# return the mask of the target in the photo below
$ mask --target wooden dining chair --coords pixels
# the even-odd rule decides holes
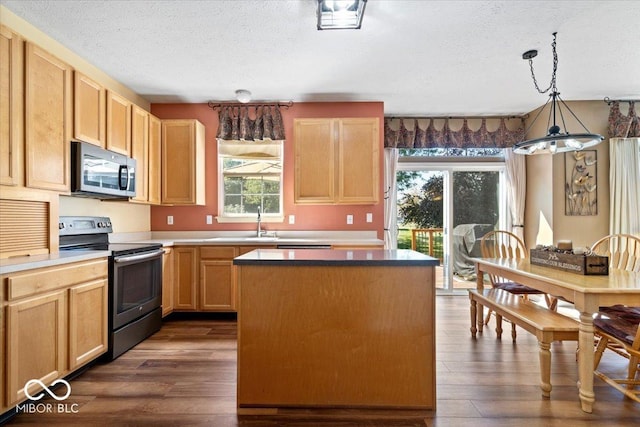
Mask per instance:
[[[528,259],[528,253],[523,241],[517,236],[510,232],[502,230],[493,230],[484,235],[481,239],[481,254],[483,258],[524,259]],[[548,306],[551,307],[551,301],[547,295],[540,291],[521,284],[510,281],[498,276],[493,275],[489,275],[489,279],[492,287],[497,288],[528,298],[529,295],[538,294],[544,295]],[[493,311],[489,310],[483,323],[488,324]],[[512,337],[515,342],[516,334],[515,324],[512,323]],[[496,324],[496,330],[502,330],[501,324]]]
[[[594,357],[594,374],[613,387],[620,391],[626,396],[640,403],[640,378],[637,378],[640,367],[640,307],[620,305],[606,307],[601,307],[594,320],[594,328],[595,334],[598,339]],[[640,238],[626,234],[615,234],[606,236],[594,243],[591,249],[594,254],[609,256],[609,268],[640,272]],[[605,350],[609,350],[629,360],[626,376],[605,373],[598,368]]]
[[[595,254],[609,257],[609,267],[631,271],[640,272],[640,238],[627,234],[612,234],[604,237],[595,242],[591,247],[591,251]]]

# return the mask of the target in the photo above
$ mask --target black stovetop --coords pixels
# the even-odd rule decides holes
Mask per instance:
[[[155,243],[109,243],[109,235],[112,231],[110,218],[106,217],[78,217],[60,216],[60,240],[59,242],[60,250],[68,251],[73,250],[107,250],[112,252],[111,256],[121,256],[149,252],[160,249],[163,245]]]

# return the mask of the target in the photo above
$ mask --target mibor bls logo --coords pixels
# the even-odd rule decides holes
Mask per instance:
[[[55,380],[48,388],[40,379],[30,379],[25,385],[23,389],[25,395],[30,401],[16,406],[16,412],[21,413],[40,414],[45,413],[49,414],[54,413],[78,413],[78,404],[60,403],[69,397],[71,393],[71,385],[66,380],[62,379]],[[44,402],[35,403],[45,397],[45,393],[59,403],[42,403]],[[32,395],[29,389],[35,385],[41,387],[42,391],[38,394]],[[60,384],[63,385],[55,391],[64,393],[57,394],[51,389]]]

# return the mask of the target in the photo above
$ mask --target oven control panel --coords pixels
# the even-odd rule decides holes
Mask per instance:
[[[108,233],[112,233],[112,225],[109,217],[77,216],[59,216],[59,235],[76,235],[85,234]]]

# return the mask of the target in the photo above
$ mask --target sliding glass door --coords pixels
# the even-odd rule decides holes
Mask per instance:
[[[459,292],[475,285],[475,273],[472,258],[480,255],[480,239],[487,232],[496,228],[503,229],[508,226],[507,221],[504,185],[504,163],[495,162],[475,163],[447,163],[421,162],[414,158],[409,161],[399,163],[397,178],[398,248],[411,248],[440,259],[441,265],[437,270],[437,287],[440,292]]]

